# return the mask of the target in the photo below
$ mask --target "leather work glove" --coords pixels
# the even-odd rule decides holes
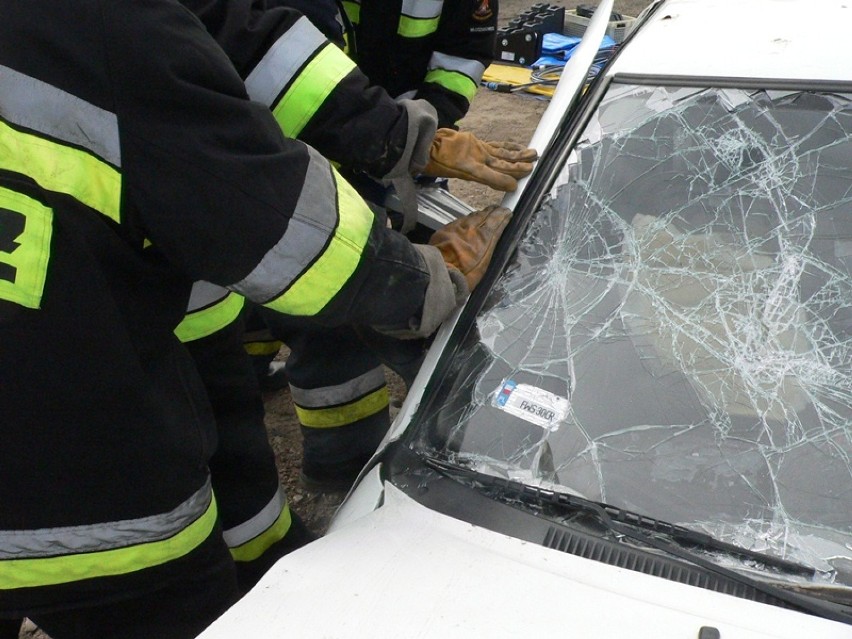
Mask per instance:
[[[436,231],[429,240],[429,244],[439,249],[448,267],[457,269],[464,277],[471,292],[480,282],[491,260],[496,244],[512,215],[511,211],[505,207],[492,205],[481,210],[473,212],[448,224]]]
[[[517,189],[517,180],[530,174],[533,168],[532,162],[538,159],[536,150],[508,142],[483,142],[471,133],[442,128],[437,130],[430,149],[430,159],[422,173],[434,177],[444,177],[457,178],[478,182],[500,191],[511,192]]]

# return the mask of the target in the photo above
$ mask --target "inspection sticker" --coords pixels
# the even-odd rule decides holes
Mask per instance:
[[[492,404],[510,414],[551,431],[555,431],[567,414],[570,400],[540,388],[525,384],[519,384],[512,380],[506,380],[494,397]]]

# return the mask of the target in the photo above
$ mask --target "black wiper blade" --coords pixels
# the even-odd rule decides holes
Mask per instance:
[[[656,533],[679,543],[697,548],[719,552],[744,559],[748,559],[793,575],[799,575],[811,578],[817,573],[814,568],[788,560],[748,549],[722,541],[710,535],[681,526],[623,509],[607,504],[593,501],[571,494],[533,486],[485,474],[449,461],[430,459],[432,464],[454,472],[461,472],[474,475],[476,480],[484,485],[501,487],[511,493],[521,493],[545,503],[582,511],[595,515],[606,527],[623,534],[627,533],[619,529],[621,524]]]
[[[707,550],[716,551],[742,559],[749,559],[769,567],[775,568],[789,574],[813,578],[817,571],[812,567],[785,559],[741,547],[718,539],[708,534],[602,503],[589,501],[569,494],[554,493],[557,497],[556,502],[570,507],[586,509],[590,503],[602,509],[614,521],[659,533],[681,544]]]
[[[813,568],[728,544],[705,534],[571,494],[529,485],[477,471],[463,465],[461,460],[449,460],[436,457],[425,457],[424,461],[430,466],[449,475],[462,476],[484,487],[500,489],[504,496],[538,504],[554,505],[594,516],[607,530],[669,554],[758,591],[807,613],[852,625],[852,610],[847,606],[824,601],[782,588],[719,565],[705,557],[685,549],[682,545],[692,545],[702,548],[722,551],[770,565],[790,573],[812,577],[816,572]]]

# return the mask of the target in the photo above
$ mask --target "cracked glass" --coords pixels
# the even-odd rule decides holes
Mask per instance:
[[[852,162],[852,94],[612,84],[520,239],[517,250],[489,294],[429,404],[416,446],[497,476],[568,492],[707,533],[727,542],[814,567],[816,585],[852,586]]]

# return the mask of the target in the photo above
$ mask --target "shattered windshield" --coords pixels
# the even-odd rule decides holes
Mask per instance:
[[[731,543],[815,567],[820,584],[852,585],[852,103],[851,95],[807,92],[664,87],[612,84],[520,241],[516,253],[491,292],[428,405],[416,445],[496,476],[551,487],[704,532]]]

